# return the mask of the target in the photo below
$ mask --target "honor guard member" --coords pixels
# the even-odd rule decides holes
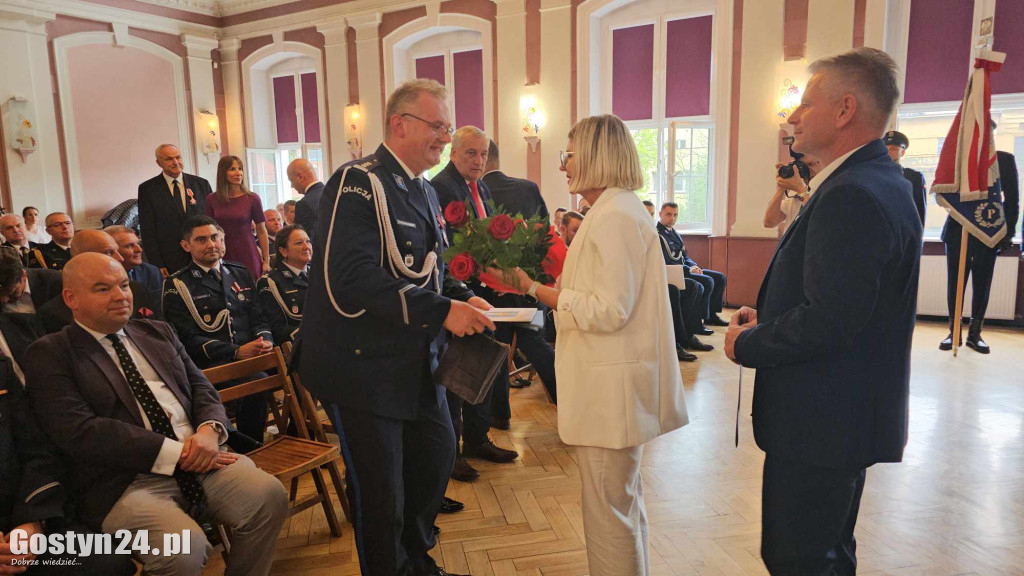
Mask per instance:
[[[901,166],[904,176],[912,185],[913,200],[917,209],[922,225],[925,221],[927,204],[927,194],[923,174],[913,169]],[[883,138],[889,154],[893,161],[899,164],[909,145],[909,140],[905,134],[897,131],[888,131]]]
[[[45,219],[46,231],[51,237],[51,242],[41,245],[30,251],[27,268],[42,268],[60,271],[71,258],[70,243],[74,233],[74,225],[69,215],[58,212],[49,214]]]
[[[307,233],[301,225],[293,225],[282,228],[276,236],[277,247],[276,262],[273,268],[261,277],[257,284],[258,300],[273,334],[274,341],[280,343],[294,340],[300,326],[308,282],[308,265],[312,257],[312,245]]]
[[[723,273],[699,267],[687,254],[684,241],[674,228],[678,213],[678,205],[672,202],[663,204],[659,216],[659,221],[656,226],[661,242],[666,264],[683,265],[685,279],[693,279],[704,288],[703,303],[703,324],[717,326],[729,325],[717,315],[723,310],[724,292],[727,277]],[[707,335],[714,334],[703,325],[690,327],[688,323],[688,331],[695,334]]]
[[[990,248],[972,234],[968,234],[968,242],[964,276],[964,287],[965,291],[969,274],[972,285],[971,313],[967,341],[968,347],[982,354],[990,354],[990,347],[980,336],[987,310],[997,255],[1002,251],[1011,247],[1019,213],[1020,194],[1019,177],[1014,156],[1008,152],[996,151],[996,158],[999,171],[999,181],[1003,196],[1003,212],[1007,229],[1006,234],[997,246]],[[958,221],[948,215],[940,237],[946,245],[947,269],[947,303],[950,321],[950,335],[939,344],[940,350],[952,350],[952,329],[955,312],[956,290],[958,280],[962,227]],[[966,312],[967,307],[965,299],[962,312]]]
[[[272,350],[274,340],[256,297],[257,289],[245,265],[221,259],[225,251],[223,231],[213,218],[206,216],[192,216],[185,220],[182,231],[182,248],[191,253],[191,263],[166,278],[163,290],[163,307],[165,317],[175,328],[189,355],[199,368],[204,369],[259,355]],[[262,442],[267,412],[266,399],[258,395],[239,399],[236,409],[238,431],[252,439]]]
[[[400,85],[387,101],[384,143],[371,155],[340,167],[326,184],[314,237],[315,245],[303,322],[296,353],[303,383],[319,398],[338,432],[349,478],[349,494],[361,571],[366,576],[439,576],[447,574],[427,554],[437,543],[432,529],[455,460],[455,441],[444,389],[433,380],[446,329],[458,338],[495,328],[481,311],[490,305],[448,275],[441,254],[445,246],[444,220],[434,189],[419,176],[437,163],[453,132],[444,87],[432,80],[413,80]]]

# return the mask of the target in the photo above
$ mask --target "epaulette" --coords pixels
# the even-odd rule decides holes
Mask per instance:
[[[190,268],[187,264],[186,266],[172,273],[167,277],[170,278],[175,278],[182,274],[184,272]]]
[[[225,265],[229,266],[233,268],[237,268],[244,269],[248,270],[246,266],[238,262],[230,261],[226,260],[222,260],[222,264]]]
[[[348,167],[358,169],[364,172],[368,172],[380,166],[380,162],[374,153],[370,155],[354,161]]]

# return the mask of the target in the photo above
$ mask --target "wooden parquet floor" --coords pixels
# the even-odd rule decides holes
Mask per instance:
[[[994,351],[987,358],[964,347],[958,359],[936,349],[947,330],[940,323],[919,322],[915,335],[912,369],[910,439],[903,463],[870,468],[856,532],[861,575],[1024,575],[1024,331],[988,327],[984,335]],[[762,452],[754,445],[749,420],[754,371],[745,371],[740,446],[732,445],[738,370],[722,353],[724,328],[705,340],[717,346],[694,364],[681,364],[691,424],[648,444],[643,461],[646,503],[651,527],[652,571],[659,575],[739,576],[767,574],[759,555]],[[556,413],[539,381],[525,389],[512,391],[513,419],[510,432],[491,430],[496,444],[518,450],[522,458],[504,466],[473,460],[482,477],[472,484],[451,481],[447,495],[466,504],[464,512],[438,517],[443,532],[433,556],[449,571],[484,576],[571,576],[588,574],[580,501],[580,488],[573,448],[559,442]],[[282,530],[272,574],[298,576],[360,574],[350,524],[341,538],[331,539],[321,508],[313,508],[293,517]],[[224,564],[215,556],[203,574],[222,574]]]

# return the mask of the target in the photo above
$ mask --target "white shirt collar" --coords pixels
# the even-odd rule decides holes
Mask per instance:
[[[851,156],[860,149],[867,145],[867,143],[852,150],[832,161],[829,165],[825,167],[814,176],[809,183],[809,186],[812,192],[817,191],[820,185]]]
[[[320,182],[318,181],[320,180],[316,180],[307,185],[303,191],[303,194],[306,194],[311,187]]]
[[[220,270],[222,261],[218,260],[212,267],[206,267],[193,260],[194,263],[199,267],[206,273],[213,269]]]
[[[106,341],[107,334],[100,332],[94,330],[84,325],[77,320],[74,321],[78,324],[81,328],[85,330],[91,335],[99,342],[102,344]],[[116,334],[123,337],[126,336],[122,327]]]
[[[176,179],[179,183],[179,185],[183,187],[183,177],[184,173],[180,174],[177,178],[173,178],[168,175],[164,172],[160,172],[167,184],[169,188],[173,186],[172,182]]]
[[[410,180],[414,179],[418,177],[418,175],[414,174],[409,168],[395,152],[386,144],[382,144],[397,161],[403,169]]]
[[[302,272],[308,272],[308,267],[301,269],[293,267],[282,259],[281,263],[285,265],[289,269],[297,276]]]

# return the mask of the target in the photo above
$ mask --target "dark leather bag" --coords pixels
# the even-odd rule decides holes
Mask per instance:
[[[509,346],[496,341],[486,334],[476,334],[464,337],[452,337],[435,373],[435,381],[467,402],[475,405],[481,403],[487,395],[501,366],[508,361]]]

